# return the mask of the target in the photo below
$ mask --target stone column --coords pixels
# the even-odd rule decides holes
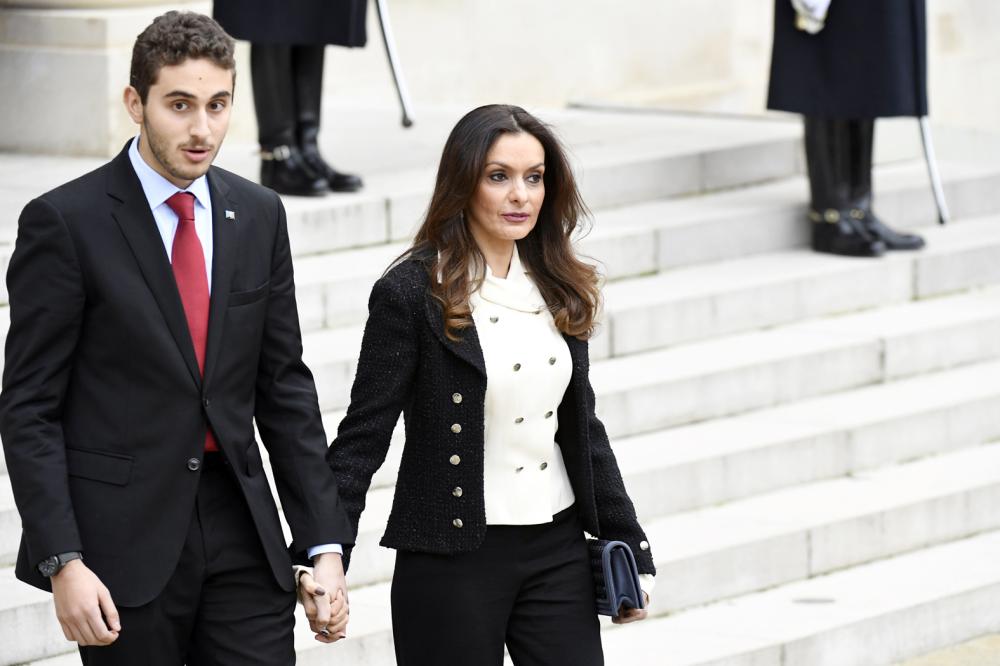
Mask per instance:
[[[158,15],[172,9],[186,9],[208,13],[212,10],[210,1],[176,0],[170,4],[147,0],[0,0],[0,87],[5,97],[0,109],[0,151],[77,155],[110,156],[118,152],[128,137],[135,133],[135,126],[124,111],[122,93],[128,81],[132,45],[137,35]]]

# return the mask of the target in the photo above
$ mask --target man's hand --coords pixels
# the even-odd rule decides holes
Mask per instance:
[[[316,640],[326,643],[331,643],[346,637],[346,629],[349,618],[349,606],[345,576],[343,568],[341,555],[336,553],[325,553],[314,558],[314,569],[312,577],[307,572],[300,577],[299,596],[303,604],[312,629],[316,634]]]
[[[624,606],[620,609],[618,615],[612,618],[613,624],[625,624],[642,620],[648,616],[648,609],[650,601],[650,595],[644,591],[642,593],[645,598],[644,609],[625,608]]]
[[[66,564],[64,568],[51,578],[56,614],[67,640],[76,642],[81,646],[100,646],[109,645],[117,639],[121,628],[119,616],[108,590],[95,574],[79,560],[73,560]]]

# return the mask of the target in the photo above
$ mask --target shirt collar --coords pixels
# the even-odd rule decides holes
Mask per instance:
[[[482,299],[516,310],[527,312],[538,312],[546,307],[545,302],[536,286],[526,273],[520,260],[517,245],[515,244],[506,278],[497,278],[487,263],[485,269],[485,276],[479,290],[479,294]]]
[[[130,145],[128,154],[134,170],[139,179],[151,210],[155,210],[180,189],[154,170],[144,159],[139,152],[138,147],[141,135],[137,135]],[[207,178],[204,174],[196,179],[185,191],[189,192],[195,196],[197,202],[205,209],[211,210],[211,202]]]

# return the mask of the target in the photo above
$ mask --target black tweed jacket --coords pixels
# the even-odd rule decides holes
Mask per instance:
[[[374,284],[370,298],[369,313],[349,407],[327,456],[356,537],[370,479],[384,461],[401,410],[405,420],[405,443],[391,512],[381,545],[397,549],[445,554],[475,550],[482,543],[486,530],[484,495],[484,405],[487,380],[481,347],[474,327],[466,329],[460,342],[445,337],[442,310],[428,291],[429,275],[426,263],[412,257],[396,266]],[[562,452],[584,528],[597,537],[624,541],[632,547],[641,573],[655,573],[652,555],[625,488],[604,427],[595,414],[595,396],[589,381],[588,343],[566,336],[573,363],[571,381],[559,407],[557,440]],[[350,548],[345,553],[345,564],[349,563]]]

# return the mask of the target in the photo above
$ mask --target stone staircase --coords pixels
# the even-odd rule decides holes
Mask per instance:
[[[595,211],[594,231],[579,241],[580,251],[601,262],[608,279],[602,332],[592,341],[592,381],[626,481],[653,546],[659,572],[651,619],[625,628],[605,624],[605,650],[608,665],[838,666],[888,664],[1000,628],[1000,432],[1000,165],[941,163],[955,224],[938,229],[923,166],[908,146],[882,145],[876,177],[878,211],[892,224],[921,230],[930,245],[922,252],[861,261],[809,253],[797,122],[564,111],[541,114],[561,131],[577,162],[586,199]],[[330,438],[347,405],[371,283],[402,249],[429,195],[437,153],[458,113],[441,109],[407,135],[388,126],[387,114],[357,114],[340,123],[350,130],[327,146],[332,153],[356,156],[369,185],[363,193],[315,200],[287,199],[307,360],[316,377]],[[398,432],[386,463],[375,477],[350,573],[352,616],[348,639],[331,647],[316,644],[299,621],[299,664],[393,664],[388,608],[393,552],[376,546],[387,518],[401,445]],[[49,597],[15,581],[11,569],[19,529],[5,468],[0,468],[0,664],[77,664],[55,621]],[[100,162],[6,156],[0,156],[0,200],[16,211],[33,195]],[[255,169],[249,146],[228,146],[223,165],[248,175]],[[0,239],[12,237],[15,217],[0,219]],[[6,306],[0,309],[0,331],[6,331]]]

